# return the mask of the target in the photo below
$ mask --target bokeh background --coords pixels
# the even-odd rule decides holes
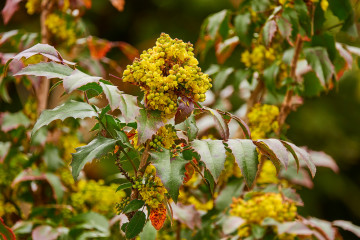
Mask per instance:
[[[329,220],[341,219],[350,221],[360,226],[360,71],[351,71],[344,75],[337,86],[333,90],[318,97],[304,99],[304,104],[288,117],[287,122],[290,127],[287,135],[291,141],[300,146],[307,146],[311,149],[324,152],[332,156],[340,167],[339,173],[334,173],[331,169],[319,168],[315,178],[313,189],[302,188],[299,192],[304,200],[305,206],[299,209],[304,216],[312,216]],[[226,8],[233,8],[233,2],[226,0],[126,0],[124,11],[120,12],[111,5],[110,1],[94,0],[92,8],[85,13],[83,20],[88,29],[88,34],[113,41],[124,41],[133,45],[141,51],[152,46],[161,32],[166,32],[172,37],[196,43],[202,22],[208,15]],[[38,31],[39,27],[38,16],[28,16],[23,6],[6,27],[1,22],[0,27],[1,32],[22,28],[28,31]],[[114,49],[109,52],[108,57],[115,59],[122,54],[119,50]],[[214,59],[210,58],[201,63],[205,70]],[[344,239],[355,239],[351,233],[343,232]],[[359,45],[359,39],[350,39],[352,45]],[[16,100],[11,107],[15,112]],[[3,8],[5,1],[1,1],[0,8]],[[112,171],[104,169],[104,175]],[[124,61],[121,65],[125,66],[128,62]],[[232,61],[241,61],[236,58]]]

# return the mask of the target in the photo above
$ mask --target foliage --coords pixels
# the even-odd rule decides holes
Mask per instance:
[[[360,234],[357,226],[344,221],[329,222],[313,218],[302,218],[296,208],[304,203],[293,187],[299,184],[310,188],[312,181],[310,176],[315,177],[316,165],[325,165],[311,158],[317,153],[295,145],[286,137],[286,116],[301,103],[301,97],[313,94],[316,85],[315,95],[335,87],[344,71],[352,67],[352,48],[337,42],[329,24],[341,20],[341,33],[356,34],[350,2],[340,6],[332,1],[281,0],[241,1],[235,10],[224,10],[210,16],[204,21],[197,46],[198,55],[204,60],[213,50],[218,64],[212,65],[203,73],[193,51],[193,46],[163,33],[157,40],[154,47],[145,51],[124,70],[122,80],[140,87],[141,96],[123,93],[103,74],[93,74],[92,66],[117,70],[117,65],[104,57],[114,43],[87,38],[88,54],[92,56],[95,63],[83,66],[64,59],[52,45],[59,42],[59,46],[71,49],[81,46],[76,24],[68,19],[79,20],[74,11],[88,7],[90,1],[48,1],[49,6],[41,5],[43,40],[43,44],[22,44],[14,47],[17,53],[3,59],[1,82],[15,81],[35,90],[38,106],[25,107],[17,113],[6,112],[1,115],[0,176],[2,216],[18,236],[31,237],[35,239],[64,238],[76,239],[116,237],[130,239],[138,237],[145,239],[179,238],[194,239],[341,239],[338,227]],[[107,184],[87,178],[85,169],[95,160],[109,162],[119,170],[115,183]],[[50,91],[64,90],[65,102],[51,110],[40,108],[47,100],[39,87],[55,78]],[[245,103],[246,113],[242,118],[228,111],[236,112],[236,106],[227,99],[241,96]],[[13,233],[1,219],[0,237],[11,240]],[[18,4],[8,0],[4,17],[7,23]],[[33,15],[41,1],[28,0],[26,6],[28,13]],[[204,119],[214,135],[204,135],[197,124]],[[131,46],[122,43],[124,53],[130,58],[136,57]],[[10,101],[6,85],[1,83],[1,98],[5,101]],[[18,36],[19,32],[3,33],[1,43]],[[79,130],[92,133],[88,140],[80,138]],[[36,121],[29,108],[41,112]],[[215,96],[212,101],[205,93],[213,86],[211,93]],[[326,157],[327,165],[336,165],[331,158]],[[220,98],[226,89],[231,89],[226,98]],[[105,96],[106,104],[99,104],[100,96]],[[169,232],[172,225],[177,228],[176,235]],[[239,124],[230,131],[232,120]],[[35,105],[34,100],[29,97],[27,104]],[[91,118],[89,126],[79,127]],[[70,153],[72,173],[68,169]],[[24,35],[20,41],[25,41],[30,36]],[[230,61],[237,53],[238,61]],[[248,97],[240,91],[248,91]],[[113,226],[119,220],[121,225]]]

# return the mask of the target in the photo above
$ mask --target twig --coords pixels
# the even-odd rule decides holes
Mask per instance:
[[[122,175],[124,175],[127,180],[133,184],[135,184],[135,182],[133,180],[122,166],[122,164],[121,164],[119,159],[118,158],[115,162],[115,163],[119,169]]]
[[[150,147],[149,141],[148,140],[145,144],[145,149],[142,155],[142,157],[140,163],[139,170],[142,174],[145,170],[145,168],[148,164],[147,160],[148,160],[149,153]]]
[[[253,106],[258,102],[261,101],[262,96],[265,88],[264,88],[265,86],[264,81],[260,79],[258,79],[258,82],[256,87],[252,93],[251,93],[250,97],[247,102],[247,107],[246,116],[250,111]],[[247,121],[247,116],[246,118],[246,123]]]
[[[290,87],[287,91],[283,102],[281,108],[280,113],[278,119],[279,127],[278,134],[280,133],[281,127],[284,123],[288,115],[291,111],[292,106],[292,102],[291,102],[293,94],[293,89]],[[296,41],[295,50],[291,65],[290,77],[296,81],[297,81],[296,76],[296,70],[297,64],[302,46],[303,41],[300,34],[299,34]]]
[[[194,168],[201,176],[206,185],[208,185],[210,192],[211,193],[212,193],[212,190],[210,184],[206,179],[197,165],[192,161],[190,161],[190,163]],[[213,199],[215,197],[213,196],[215,195],[211,194],[212,196]]]

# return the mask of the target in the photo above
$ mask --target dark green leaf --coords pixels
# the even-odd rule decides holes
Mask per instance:
[[[259,160],[258,159],[258,154],[256,150],[256,147],[251,140],[243,139],[230,139],[227,143],[229,148],[232,152],[245,180],[247,186],[250,188],[253,186],[256,176],[258,169]]]
[[[70,75],[73,71],[74,70],[66,65],[60,64],[53,62],[42,62],[44,63],[33,64],[26,67],[21,70],[15,74],[13,76],[26,75],[42,76],[49,79],[54,78],[58,78],[62,79]]]
[[[98,158],[109,153],[109,152],[113,150],[115,145],[116,141],[115,139],[111,139],[100,136],[98,136],[89,143],[88,145],[77,148],[76,147],[77,152],[73,154],[73,159],[71,164],[72,168],[72,174],[75,180],[76,180],[81,170],[84,166],[86,163],[91,162],[94,158]]]
[[[213,117],[215,124],[215,126],[219,132],[219,133],[224,140],[227,140],[229,137],[229,128],[227,124],[221,114],[217,111],[213,109],[207,107],[203,107],[204,109],[210,113]]]
[[[103,92],[103,91],[101,87],[98,83],[94,82],[92,82],[78,88],[78,90],[80,90],[86,92],[88,99],[90,99],[99,95]]]
[[[276,87],[276,82],[277,76],[279,72],[279,66],[276,62],[264,70],[264,77],[266,88],[273,92],[275,91]]]
[[[219,32],[219,30],[222,30],[222,32],[225,32],[221,35],[225,35],[227,34],[227,29],[221,29],[222,25],[225,26],[229,23],[226,22],[227,19],[228,21],[228,10],[224,10],[222,11],[214,14],[210,16],[209,15],[207,29],[209,34],[212,39],[215,39],[216,36]]]
[[[208,169],[214,177],[215,181],[216,182],[221,173],[221,172],[224,168],[224,165],[226,157],[225,151],[226,151],[222,141],[220,140],[194,140],[191,144],[192,147],[200,156],[201,161],[203,161]]]
[[[63,120],[69,117],[78,118],[83,119],[87,117],[92,117],[97,116],[97,114],[92,107],[88,104],[83,102],[79,102],[71,100],[71,101],[65,103],[51,110],[44,110],[41,114],[33,128],[31,135],[33,136],[41,127],[49,124],[53,121],[58,119]]]
[[[277,25],[280,33],[283,37],[289,40],[291,35],[292,30],[292,26],[290,22],[285,18],[281,16],[277,18],[276,19]]]
[[[129,204],[124,207],[123,212],[124,213],[126,214],[127,213],[135,211],[139,209],[144,206],[145,202],[144,201],[137,199],[133,199],[135,200],[132,200]]]
[[[140,109],[140,115],[136,117],[138,129],[138,145],[140,145],[144,143],[154,135],[160,127],[164,126],[164,122],[162,120],[161,113],[158,111],[148,111],[144,109]]]
[[[64,78],[63,79],[63,84],[64,88],[67,93],[70,93],[75,90],[87,84],[92,83],[98,83],[101,78],[101,77],[90,76],[90,75],[84,73],[79,70],[76,69],[68,76]]]
[[[213,195],[214,193],[216,184],[214,178],[208,169],[205,169],[204,172],[204,177],[206,180],[210,188],[211,194]]]
[[[240,42],[241,42],[248,46],[249,45],[251,44],[252,34],[253,33],[250,33],[251,16],[249,12],[246,13],[237,15],[234,20],[235,29],[238,36],[239,36]]]
[[[319,79],[313,71],[310,72],[303,75],[304,83],[304,89],[303,96],[308,97],[310,97],[319,96],[322,91],[324,90],[324,86],[321,83]]]
[[[56,175],[52,173],[46,173],[45,175],[47,180],[52,188],[53,190],[55,199],[59,202],[61,202],[62,199],[64,194],[64,187],[61,182],[59,176]]]
[[[120,191],[121,190],[127,189],[132,187],[132,183],[128,182],[126,183],[124,183],[119,186],[116,190],[116,192]]]
[[[330,80],[334,73],[334,67],[331,62],[328,56],[328,54],[325,48],[319,47],[315,47],[313,48],[308,48],[304,50],[305,55],[306,59],[316,74],[320,81],[323,86],[327,86],[329,84],[329,80]]]
[[[130,239],[135,237],[143,230],[145,223],[146,217],[144,213],[145,212],[139,211],[135,213],[135,214],[131,219],[128,224],[126,228],[126,232],[125,234],[127,239]]]
[[[162,149],[162,151],[150,152],[151,160],[157,171],[157,174],[160,178],[165,187],[168,191],[171,197],[176,204],[178,197],[179,193],[179,189],[182,184],[184,176],[185,170],[185,166],[188,161],[184,160],[183,158],[179,156],[174,159],[170,160],[170,150]]]

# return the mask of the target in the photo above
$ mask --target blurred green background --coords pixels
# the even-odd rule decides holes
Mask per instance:
[[[289,116],[287,123],[291,126],[287,135],[294,143],[300,146],[307,146],[311,149],[325,152],[333,157],[341,169],[337,174],[328,169],[319,168],[314,181],[314,189],[308,189],[304,188],[299,191],[306,205],[299,211],[305,216],[312,216],[329,220],[335,220],[340,219],[352,221],[355,225],[360,225],[360,80],[358,71],[351,71],[344,75],[337,86],[330,92],[322,95],[318,98],[304,99],[305,104]],[[172,37],[196,43],[202,22],[209,14],[214,13],[226,8],[233,8],[231,1],[209,0],[127,0],[123,12],[119,12],[111,5],[110,1],[98,0],[93,0],[93,7],[85,13],[83,19],[91,35],[114,41],[125,41],[135,46],[141,51],[150,47],[161,32],[166,32]],[[0,25],[0,31],[7,31],[21,26],[28,31],[37,31],[39,27],[38,16],[27,16],[24,6],[6,26]],[[121,52],[113,49],[108,56],[115,59]],[[351,233],[342,232],[344,239],[355,239]],[[1,9],[6,1],[1,1],[0,5]],[[358,40],[353,38],[353,44]]]

